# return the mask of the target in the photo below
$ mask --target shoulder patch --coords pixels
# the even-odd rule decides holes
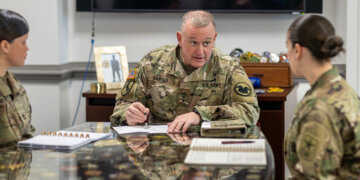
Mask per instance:
[[[137,73],[137,69],[134,69],[130,71],[128,76],[127,79],[128,80],[135,79]]]
[[[326,118],[323,116],[316,116],[320,114],[318,113],[312,113],[313,115],[309,114],[308,116],[313,116],[311,117],[307,117],[307,122],[304,123],[301,128],[301,132],[299,133],[298,138],[296,141],[296,151],[298,154],[299,158],[302,163],[310,162],[314,162],[320,160],[321,158],[322,160],[326,150],[329,146],[330,140],[332,135],[329,131],[328,126],[323,126],[327,123],[320,123],[314,120],[313,118]]]
[[[123,87],[122,86],[121,95],[123,96],[127,95],[131,90],[133,87],[135,83],[135,81],[129,80],[128,79]]]
[[[319,138],[308,133],[306,133],[303,138],[303,139],[300,144],[300,150],[299,152],[303,159],[308,160],[308,161],[313,160],[318,151],[319,147],[319,143],[320,139]]]
[[[234,90],[238,95],[243,96],[249,96],[251,93],[251,89],[250,85],[244,82],[240,82],[236,84],[234,88]]]

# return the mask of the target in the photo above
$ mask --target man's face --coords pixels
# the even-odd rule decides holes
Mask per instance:
[[[203,67],[209,59],[211,55],[211,52],[214,47],[217,34],[215,31],[214,25],[210,23],[207,27],[195,27],[189,22],[185,24],[182,32],[177,32],[177,37],[179,45],[181,48],[181,54],[184,64],[197,68]]]

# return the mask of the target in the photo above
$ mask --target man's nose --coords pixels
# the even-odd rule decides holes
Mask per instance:
[[[197,48],[196,50],[196,54],[201,55],[205,54],[204,53],[204,49],[203,45],[200,44]]]

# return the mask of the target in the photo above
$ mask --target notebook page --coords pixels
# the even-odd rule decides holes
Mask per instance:
[[[186,157],[184,162],[187,164],[198,165],[266,165],[265,139],[245,139],[211,138],[193,138],[191,146],[190,144],[190,149]]]

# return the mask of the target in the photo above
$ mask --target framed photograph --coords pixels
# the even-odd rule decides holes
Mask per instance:
[[[94,47],[94,54],[95,62],[97,77],[98,82],[102,82],[106,83],[106,89],[117,89],[122,88],[125,82],[129,72],[125,46],[107,46],[103,47]]]

